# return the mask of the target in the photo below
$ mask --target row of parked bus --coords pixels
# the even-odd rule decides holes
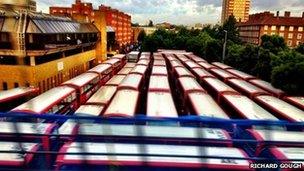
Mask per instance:
[[[216,117],[221,118],[230,118],[240,118],[256,120],[277,120],[282,119],[297,122],[304,122],[304,113],[302,109],[303,101],[303,97],[289,97],[282,91],[273,87],[268,83],[248,74],[244,73],[224,64],[217,62],[210,64],[202,59],[192,54],[177,54],[163,53],[169,63],[168,67],[173,74],[172,80],[179,80],[176,90],[180,90],[177,96],[181,98],[182,113],[186,113],[197,114],[194,109],[205,108],[206,111],[200,111],[201,115],[207,114],[212,111],[216,111],[220,114]],[[216,103],[208,104],[203,104],[210,100],[209,93],[225,111],[223,111],[218,107]],[[205,99],[203,102],[198,99]],[[189,91],[196,92],[191,94]]]

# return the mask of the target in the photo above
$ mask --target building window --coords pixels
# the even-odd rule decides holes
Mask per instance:
[[[281,26],[280,29],[280,31],[284,31],[285,30],[285,26]]]
[[[300,33],[297,34],[297,39],[302,39],[302,34]]]
[[[275,32],[271,32],[271,35],[275,35],[276,33]]]
[[[3,90],[7,90],[8,88],[7,82],[3,82],[3,86],[2,84],[3,88]]]
[[[268,25],[265,25],[264,28],[264,30],[268,30]]]
[[[303,27],[298,27],[298,31],[301,32],[303,31]]]
[[[293,37],[293,33],[289,33],[288,36],[289,39],[292,39]]]
[[[264,32],[264,35],[268,35],[268,32]]]
[[[15,82],[14,85],[15,88],[18,88],[19,87],[19,83]]]
[[[289,29],[289,31],[294,31],[294,27],[292,26],[290,26]]]
[[[272,26],[271,29],[272,30],[276,30],[276,26]]]
[[[297,46],[301,44],[301,41],[297,41],[296,44]]]
[[[292,46],[292,40],[288,40],[287,44],[288,46]]]
[[[285,34],[283,33],[281,33],[278,35],[284,38]]]

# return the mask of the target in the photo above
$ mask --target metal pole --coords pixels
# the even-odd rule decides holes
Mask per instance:
[[[227,39],[227,32],[228,34],[227,30],[224,30],[225,34],[225,37],[223,46],[222,59],[222,63],[224,63],[226,51]]]

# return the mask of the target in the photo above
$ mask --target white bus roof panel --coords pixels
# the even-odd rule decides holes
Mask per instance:
[[[94,73],[85,73],[83,74],[82,74],[78,76],[77,76],[74,78],[63,83],[61,84],[64,85],[73,85],[79,87],[79,88],[82,87],[91,81],[97,78],[98,76],[98,74]]]
[[[285,97],[285,98],[294,104],[298,105],[299,106],[303,109],[304,109],[304,97],[301,97],[297,96],[299,97],[291,96],[287,96],[289,97]]]
[[[210,156],[229,157],[244,158],[248,158],[245,152],[240,149],[236,148],[226,147],[205,147],[193,146],[171,145],[142,145],[134,144],[92,143],[82,143],[82,144],[74,142],[67,144],[63,148],[65,153],[74,153],[81,152],[83,146],[86,150],[86,152],[91,153],[109,153],[113,154],[117,153],[118,154],[113,156],[107,155],[88,155],[84,158],[89,161],[91,160],[98,161],[105,161],[106,163],[109,161],[123,162],[124,161],[133,161],[142,162],[143,165],[147,163],[155,163],[152,165],[157,165],[180,164],[177,166],[182,167],[181,162],[186,168],[185,164],[188,163],[188,168],[190,164],[198,163],[203,164],[214,165],[214,167],[238,167],[239,169],[243,169],[248,170],[249,160],[233,160],[233,163],[223,163],[222,159],[208,158],[202,160],[200,156]],[[68,154],[63,156],[63,163],[65,163],[65,160],[70,161],[83,161],[83,155],[70,155]],[[166,156],[154,156],[157,155],[167,155]],[[143,154],[145,155],[145,157],[139,156]],[[122,154],[124,155],[117,155]]]
[[[296,131],[292,131],[274,130],[257,130],[251,129],[249,130],[248,130],[257,140],[262,141],[275,141],[292,142],[296,142],[301,143],[301,141],[304,145],[304,132]],[[290,145],[292,145],[291,143]]]
[[[192,61],[186,61],[185,64],[187,66],[190,68],[201,68],[201,66],[196,63]]]
[[[152,67],[152,71],[151,75],[168,75],[168,72],[166,67],[164,66],[154,66]]]
[[[178,67],[174,68],[174,69],[178,77],[182,77],[186,76],[189,77],[193,77],[194,78],[193,74],[187,69],[182,67]]]
[[[124,67],[125,68],[132,68],[136,66],[136,63],[126,63]]]
[[[170,64],[173,68],[176,67],[184,67],[179,61],[173,60],[171,62],[170,60]]]
[[[178,117],[177,111],[175,107],[171,93],[165,92],[148,92],[147,105],[147,116],[152,117]]]
[[[203,92],[205,92],[205,91],[201,86],[194,78],[190,77],[181,77],[183,78],[178,78],[179,82],[182,87],[184,92],[194,90],[199,90]]]
[[[211,71],[220,77],[224,79],[231,78],[235,78],[237,77],[233,75],[226,71],[222,69],[213,68],[212,70],[211,68]]]
[[[94,103],[99,104],[103,104],[107,105],[110,101],[114,95],[117,89],[117,87],[115,86],[104,86],[100,88],[87,102],[87,104]]]
[[[222,63],[218,62],[213,62],[212,64],[222,69],[231,69],[232,67]]]
[[[204,68],[204,69],[208,70],[213,68],[217,68],[217,67],[206,62],[199,62],[198,64]]]
[[[234,69],[228,69],[227,71],[233,74],[233,75],[237,75],[236,76],[245,80],[252,79],[256,78],[253,76],[238,70]]]
[[[107,64],[103,63],[105,64],[101,64],[89,70],[89,72],[94,72],[105,75],[109,74],[112,70],[111,65],[112,64]]]
[[[142,59],[140,59],[137,63],[137,65],[144,65],[148,66],[150,64],[150,60]]]
[[[234,85],[251,94],[252,93],[268,93],[263,90],[255,86],[250,83],[247,82],[247,81],[240,79],[230,79],[227,81]]]
[[[46,134],[50,134],[55,125],[50,123],[35,123],[17,122],[0,122],[0,133],[11,134],[17,133],[16,131],[18,131],[18,133],[26,134]],[[17,130],[15,129],[15,125],[17,128]]]
[[[217,92],[233,92],[238,93],[235,90],[223,82],[215,78],[204,78],[205,82],[206,82],[215,89],[216,89]]]
[[[37,114],[41,114],[42,113],[46,110],[52,107],[52,105],[56,103],[57,102],[59,102],[67,96],[76,91],[74,90],[76,89],[66,86],[60,86],[56,87],[47,91],[40,95],[21,105],[13,109],[12,112],[32,112]]]
[[[150,78],[149,86],[149,90],[165,90],[170,91],[170,87],[169,83],[168,78],[167,76],[156,76],[152,75]]]
[[[139,90],[143,79],[143,76],[138,74],[130,74],[126,76],[119,85],[118,87],[119,89],[122,88],[130,88],[135,90]]]
[[[20,154],[24,152],[24,151],[29,152],[37,152],[38,150],[38,144],[36,143],[26,143],[8,142],[0,142],[0,151],[8,151],[11,153],[0,153],[0,162],[3,163],[7,162],[11,164],[13,164],[13,166],[17,166],[18,165],[23,166],[25,163],[30,162],[25,160],[30,158],[28,157],[33,154],[28,153],[21,156],[23,156],[24,157],[20,157]],[[21,145],[22,149],[20,147]]]
[[[117,74],[118,75],[125,75],[129,74],[132,69],[133,68],[125,67],[121,69]]]
[[[164,59],[160,60],[154,60],[154,61],[153,65],[156,66],[166,66],[166,63]]]
[[[191,70],[197,75],[197,76],[201,78],[206,77],[215,77],[213,75],[204,69],[202,68],[195,68]]]
[[[199,92],[192,92],[194,93],[189,93],[188,98],[194,109],[199,116],[203,116],[208,117],[225,119],[229,119],[228,115],[224,112],[222,108],[220,108],[218,104],[215,102],[211,96],[205,93]]]
[[[81,105],[75,113],[75,115],[81,116],[85,115],[86,116],[99,116],[102,112],[105,107],[102,105],[82,105],[82,107]]]
[[[281,90],[274,87],[268,82],[258,79],[252,79],[254,80],[249,80],[249,82],[253,83],[253,84],[258,86],[266,90],[267,91],[271,92],[272,93],[283,94],[285,93]]]
[[[256,99],[266,105],[277,111],[290,119],[299,122],[304,122],[304,111],[297,108],[278,98],[272,96],[264,95],[260,95],[262,96],[257,96]]]
[[[110,59],[105,61],[104,63],[109,64],[110,64],[115,67],[119,65],[121,61],[122,60],[118,59],[113,58],[115,59]]]
[[[121,83],[126,76],[124,75],[114,75],[106,84],[106,85],[110,85],[117,86]]]
[[[245,118],[253,120],[278,120],[278,118],[277,118],[270,113],[268,112],[253,101],[245,96],[239,95],[235,95],[227,94],[222,96],[238,111],[242,114]]]
[[[18,87],[20,88],[9,89],[11,90],[0,91],[0,103],[3,102],[16,98],[21,96],[25,96],[25,95],[37,92],[38,90],[37,88],[29,87]]]
[[[136,73],[135,74],[137,73],[140,74],[145,75],[146,72],[148,67],[146,66],[141,65],[137,65],[131,70],[130,74],[132,73]]]
[[[117,116],[128,117],[132,117],[135,115],[136,109],[138,104],[139,92],[134,90],[127,90],[123,89],[118,91],[117,92],[110,104],[106,110],[104,114],[105,117]]]

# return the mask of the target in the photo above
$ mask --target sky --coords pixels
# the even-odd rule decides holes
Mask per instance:
[[[84,2],[92,2],[95,8],[101,4],[104,4],[113,8],[116,8],[131,15],[132,17],[132,22],[135,23],[146,24],[151,19],[154,23],[169,22],[175,24],[192,25],[196,23],[213,24],[220,22],[222,5],[222,0],[81,0]],[[275,13],[276,11],[280,11],[282,16],[285,11],[291,11],[291,16],[301,16],[304,11],[304,0],[251,0],[250,14],[265,11],[271,11]],[[38,11],[49,12],[49,6],[63,6],[70,7],[76,0],[37,0]]]

